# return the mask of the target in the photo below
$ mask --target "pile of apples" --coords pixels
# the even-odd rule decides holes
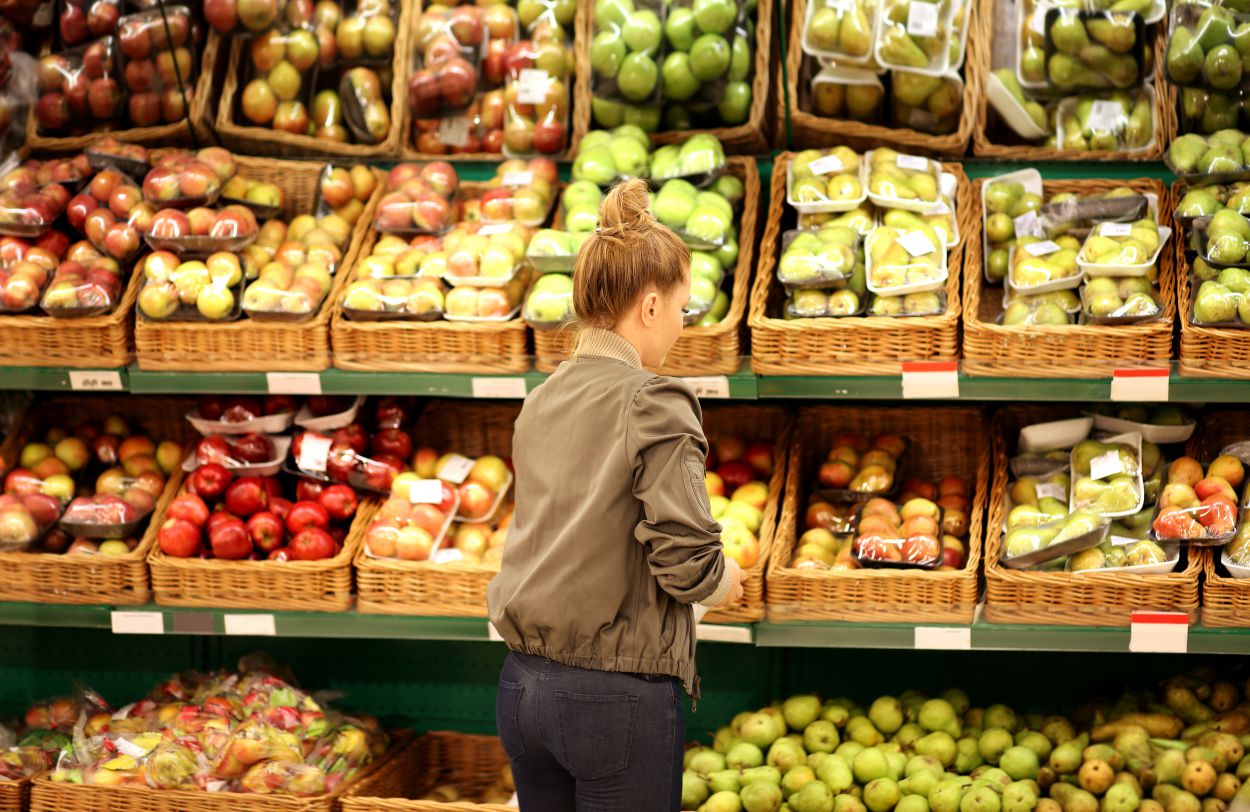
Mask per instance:
[[[859,562],[881,562],[930,567],[943,563],[963,561],[963,539],[968,535],[970,502],[967,483],[959,477],[946,477],[937,486],[917,480],[909,481],[909,487],[900,499],[901,507],[886,499],[874,498],[865,503],[860,512],[852,552]],[[958,568],[958,562],[949,565]],[[913,495],[921,492],[928,496]]]
[[[397,480],[396,486],[366,531],[365,538],[366,551],[371,557],[416,561],[428,560],[443,539],[450,518],[456,511],[457,497],[455,488],[447,482],[440,483],[438,502],[415,503],[410,499],[407,484]]]
[[[840,434],[834,438],[831,449],[818,473],[818,481],[821,487],[840,490],[844,489],[863,494],[884,494],[893,488],[898,463],[906,447],[905,441],[896,435],[881,435],[870,440],[862,435],[848,432]]]
[[[478,60],[486,38],[509,40],[516,37],[517,21],[515,10],[498,4],[484,9],[474,6],[458,6],[451,8],[436,5],[425,9],[416,27],[416,45],[420,60],[408,83],[409,103],[416,119],[429,119],[442,113],[464,110],[474,98],[479,85]]]
[[[357,222],[364,211],[365,203],[370,199],[377,185],[377,178],[372,169],[365,165],[357,164],[349,168],[341,167],[327,166],[319,183],[319,191],[322,203],[330,208],[333,213],[353,225]]]
[[[152,203],[184,209],[202,205],[210,205],[219,195],[223,185],[236,175],[237,163],[233,155],[226,149],[219,147],[205,147],[194,153],[187,151],[175,151],[165,154],[145,176],[142,186],[144,198]]]
[[[249,423],[262,417],[291,414],[297,411],[298,403],[291,395],[267,395],[263,399],[246,396],[213,396],[200,397],[197,402],[196,417],[204,420],[231,423]],[[309,400],[310,404],[327,404],[333,407],[340,403],[342,399],[317,396]]]
[[[0,187],[0,234],[32,238],[47,232],[66,207],[72,195],[60,181],[37,186],[33,180],[33,172],[28,174],[23,169],[19,168],[7,174],[6,179],[21,173],[23,180],[12,180]],[[27,177],[31,182],[24,182]]]
[[[286,198],[284,190],[277,184],[259,181],[236,174],[224,187],[222,193],[222,199],[246,204],[264,211],[281,209],[285,206]]]
[[[153,320],[163,320],[190,313],[192,306],[202,318],[212,321],[224,321],[236,315],[236,299],[234,290],[241,283],[243,276],[242,266],[237,255],[227,252],[216,252],[203,261],[195,260],[180,261],[172,252],[158,251],[146,256],[141,265],[145,281],[138,299],[138,307],[144,316]]]
[[[558,182],[558,167],[550,158],[534,158],[529,160],[513,159],[502,162],[497,168],[495,175],[488,183],[489,188],[478,201],[470,201],[465,204],[466,217],[471,217],[474,210],[480,210],[481,219],[490,222],[520,222],[532,227],[540,226],[545,220],[554,200]]]
[[[1159,497],[1157,513],[1152,523],[1155,538],[1161,541],[1206,539],[1227,537],[1236,532],[1238,521],[1238,505],[1237,492],[1245,478],[1244,465],[1235,457],[1226,455],[1218,457],[1210,463],[1204,475],[1201,463],[1189,457],[1181,457],[1171,463],[1167,470],[1167,481]]]
[[[70,200],[66,207],[66,219],[73,228],[86,236],[96,249],[112,259],[122,262],[132,259],[142,246],[142,237],[152,226],[157,208],[145,199],[142,191],[130,178],[113,169],[104,169],[98,173],[84,189]]]
[[[332,558],[339,553],[359,503],[355,492],[346,485],[327,485],[303,478],[293,483],[274,477],[243,476],[236,479],[223,467],[212,462],[191,473],[186,490],[170,504],[156,538],[163,553],[175,558],[199,557],[226,560],[314,561]],[[295,497],[293,502],[284,497],[284,493]]]
[[[195,82],[194,64],[192,52],[192,21],[189,9],[182,5],[165,8],[163,17],[160,9],[129,15],[121,20],[117,38],[123,58],[123,80],[130,95],[128,105],[130,119],[136,126],[143,127],[178,121],[185,118]]]
[[[436,556],[436,560],[461,561],[472,564],[480,564],[498,568],[501,564],[509,527],[512,519],[513,511],[510,505],[496,522],[468,523],[454,524],[449,530],[439,551],[443,555]]]
[[[117,62],[114,37],[106,36],[82,48],[45,56],[38,63],[38,88],[40,95],[34,106],[34,116],[42,133],[55,133],[113,120],[122,112],[123,92],[117,77]]]
[[[55,316],[79,316],[109,311],[120,299],[122,286],[118,261],[101,254],[96,248],[86,241],[80,241],[70,247],[63,262],[58,265],[39,305],[47,314]]]
[[[357,420],[330,433],[303,431],[297,433],[292,441],[290,461],[293,468],[311,476],[325,477],[330,482],[349,483],[356,487],[380,493],[390,493],[394,479],[407,470],[414,448],[412,436],[404,427],[411,424],[412,416],[411,404],[403,398],[379,398],[373,405],[372,434],[366,430],[358,414]],[[315,443],[328,443],[324,460],[317,459],[315,464],[322,469],[303,467],[311,459],[303,454],[303,444],[310,439]]]
[[[402,163],[394,167],[388,175],[385,196],[379,201],[374,222],[375,228],[381,232],[409,234],[424,233],[444,233],[459,219],[458,202],[459,178],[453,166],[445,161],[434,161],[426,164]]]
[[[259,231],[259,226],[251,209],[242,204],[231,204],[219,210],[201,206],[184,211],[174,208],[161,209],[153,215],[144,236],[151,247],[162,250],[197,252],[206,246],[210,248],[228,248],[236,246],[240,242],[249,242],[256,237]]]
[[[0,312],[18,313],[33,308],[38,302],[51,273],[57,268],[67,250],[68,238],[58,232],[48,232],[34,245],[14,237],[6,237],[0,240]]]
[[[228,470],[244,466],[274,462],[276,451],[275,444],[269,436],[254,431],[238,435],[212,435],[201,438],[194,447],[194,456],[198,467],[213,464],[220,465]]]
[[[761,552],[759,538],[763,512],[768,500],[768,480],[772,477],[775,465],[773,443],[769,441],[746,442],[740,437],[729,435],[717,439],[709,451],[706,461],[705,485],[707,489],[712,515],[722,526],[721,540],[726,554],[746,570],[759,562]]]
[[[90,40],[110,35],[116,32],[120,17],[120,0],[67,0],[61,8],[58,20],[58,30],[61,42],[65,46],[78,46]]]

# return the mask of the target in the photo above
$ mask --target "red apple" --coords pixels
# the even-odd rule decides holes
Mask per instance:
[[[226,560],[241,560],[250,556],[253,551],[253,545],[245,524],[243,520],[236,516],[231,516],[214,526],[209,533],[209,541],[214,557]]]
[[[201,546],[201,537],[200,528],[192,522],[182,518],[169,518],[162,525],[158,532],[158,543],[161,549],[165,554],[173,557],[188,558],[197,554]]]
[[[336,545],[329,533],[322,529],[314,528],[309,528],[293,536],[289,543],[290,559],[295,560],[311,561],[332,558],[335,554]]]
[[[254,476],[245,476],[231,483],[226,490],[225,499],[226,510],[242,519],[246,519],[258,512],[265,510],[268,504],[269,493],[261,478]]]
[[[358,499],[354,490],[347,485],[338,484],[325,488],[317,497],[317,501],[327,512],[331,519],[338,521],[347,521],[354,515],[358,506]]]
[[[208,520],[210,512],[202,497],[191,493],[187,493],[179,496],[173,500],[167,512],[169,518],[186,520],[197,526],[203,526]]]
[[[291,536],[295,536],[302,531],[311,528],[326,530],[330,523],[330,516],[326,508],[317,502],[296,502],[290,509],[286,522],[287,531]]]
[[[261,551],[267,553],[277,549],[283,545],[284,537],[284,528],[282,520],[272,512],[262,511],[253,515],[247,522],[248,534],[256,548]]]

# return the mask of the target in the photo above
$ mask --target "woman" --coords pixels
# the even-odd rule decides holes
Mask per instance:
[[[679,238],[650,215],[646,183],[634,180],[615,186],[604,199],[597,230],[580,250],[574,274],[574,303],[581,325],[577,353],[526,399],[514,433],[516,506],[500,574],[489,584],[490,619],[510,649],[497,693],[497,725],[509,756],[522,812],[675,812],[680,804],[684,723],[681,688],[697,698],[693,604],[716,607],[741,597],[741,570],[722,554],[718,523],[712,518],[704,482],[706,447],[698,401],[686,383],[645,371],[661,366],[681,331],[690,294],[689,251]]]

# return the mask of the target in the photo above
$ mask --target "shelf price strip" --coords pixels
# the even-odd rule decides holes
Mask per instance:
[[[1169,398],[1169,370],[1165,368],[1127,368],[1113,370],[1110,392],[1110,401],[1140,401],[1167,402]]]
[[[1187,653],[1187,643],[1189,627],[1189,618],[1185,612],[1162,612],[1137,610],[1132,612],[1129,643],[1129,651],[1137,653]]]
[[[938,362],[903,362],[902,367],[902,396],[906,399],[959,398],[958,361],[940,361]]]

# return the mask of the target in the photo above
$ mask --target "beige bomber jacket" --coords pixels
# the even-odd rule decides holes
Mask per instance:
[[[514,428],[515,508],[500,573],[490,583],[488,597],[490,619],[510,649],[586,669],[676,676],[697,699],[693,604],[717,605],[729,590],[718,523],[712,518],[704,481],[707,446],[698,399],[684,382],[643,370],[635,347],[611,331],[587,330],[581,335],[577,354],[528,396]]]

